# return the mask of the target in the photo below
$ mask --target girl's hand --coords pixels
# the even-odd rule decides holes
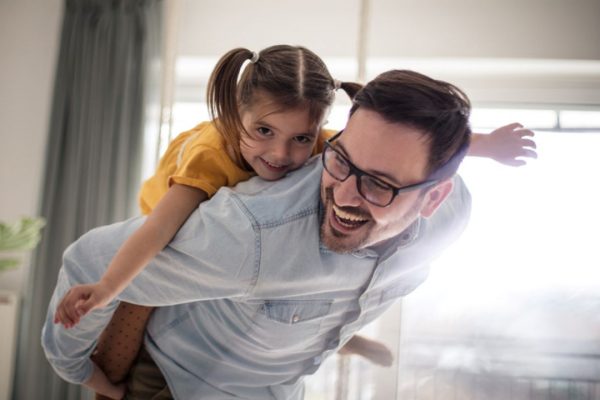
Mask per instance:
[[[67,328],[71,328],[77,324],[83,316],[94,309],[106,306],[116,295],[106,284],[100,283],[95,284],[79,285],[71,288],[63,298],[57,307],[54,318],[54,323],[61,323]]]
[[[526,129],[519,123],[513,123],[496,129],[489,134],[481,134],[475,136],[471,146],[473,154],[490,158],[502,164],[510,166],[521,166],[526,164],[527,161],[519,158],[537,158],[536,145],[532,139],[534,135],[533,131]]]

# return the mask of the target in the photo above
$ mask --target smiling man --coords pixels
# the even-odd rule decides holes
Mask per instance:
[[[413,291],[427,277],[427,265],[458,236],[466,224],[471,200],[461,181],[453,177],[470,142],[469,103],[465,95],[453,86],[410,71],[389,71],[369,83],[356,96],[346,129],[328,142],[322,155],[276,183],[254,178],[231,189],[225,187],[193,213],[174,239],[117,299],[132,303],[163,307],[155,311],[148,325],[143,351],[131,375],[127,398],[223,399],[301,399],[303,395],[302,377],[317,370],[324,359],[345,344],[356,331],[379,316],[393,301]],[[71,331],[52,323],[55,307],[70,286],[97,280],[121,243],[144,221],[138,218],[90,231],[67,249],[41,340],[50,363],[65,380],[83,384],[93,376],[94,365],[89,358],[97,338],[117,305],[117,301],[90,313]]]

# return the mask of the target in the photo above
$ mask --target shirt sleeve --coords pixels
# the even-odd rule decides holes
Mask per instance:
[[[324,149],[324,143],[332,137],[337,133],[337,131],[325,129],[323,129],[320,133],[318,137],[312,154],[313,156],[322,153]]]
[[[104,308],[90,312],[73,328],[66,330],[62,325],[53,323],[53,316],[57,305],[71,286],[98,281],[111,259],[128,236],[144,222],[142,217],[95,229],[85,234],[65,251],[58,281],[49,305],[42,333],[42,344],[47,358],[59,376],[71,383],[84,383],[92,374],[92,364],[89,357],[101,332],[108,323],[120,300],[150,306],[165,306],[215,298],[231,298],[243,296],[251,290],[258,275],[255,246],[257,239],[252,222],[230,190],[222,190],[211,201],[203,203],[188,219],[173,240],[140,274],[118,297]]]
[[[226,172],[231,168],[230,163],[225,157],[223,149],[219,150],[203,145],[195,145],[186,150],[175,171],[169,178],[169,186],[175,183],[189,186],[197,188],[207,193],[211,198],[221,186],[230,186]]]

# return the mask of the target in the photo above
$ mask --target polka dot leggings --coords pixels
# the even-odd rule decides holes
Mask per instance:
[[[147,322],[154,308],[122,302],[117,308],[111,320],[100,337],[96,348],[91,358],[106,375],[111,382],[116,383],[124,381],[142,346],[144,333]],[[96,400],[109,400],[109,398],[96,393]]]

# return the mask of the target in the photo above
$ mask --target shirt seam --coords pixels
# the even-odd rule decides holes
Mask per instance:
[[[318,208],[311,206],[313,207],[303,209],[299,211],[293,215],[286,217],[276,221],[266,222],[261,224],[257,222],[259,228],[267,229],[277,227],[294,221],[300,219],[304,218],[317,212]]]
[[[245,294],[246,296],[250,295],[255,288],[257,284],[260,270],[261,260],[261,252],[260,225],[254,216],[251,212],[236,194],[232,194],[231,198],[248,219],[252,227],[254,235],[254,248],[255,252],[254,261],[254,270],[248,287]]]

